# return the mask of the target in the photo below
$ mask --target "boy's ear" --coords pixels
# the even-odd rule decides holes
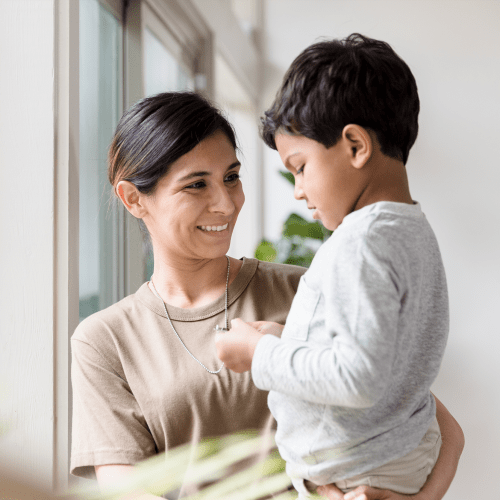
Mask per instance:
[[[132,183],[128,181],[120,181],[116,186],[115,191],[118,196],[126,208],[134,217],[138,218],[142,218],[146,215],[147,211],[143,204],[143,196],[138,190],[136,186]]]
[[[347,124],[342,131],[342,138],[349,150],[349,154],[351,165],[355,168],[360,169],[368,162],[372,155],[373,151],[373,139],[365,128],[355,124]]]

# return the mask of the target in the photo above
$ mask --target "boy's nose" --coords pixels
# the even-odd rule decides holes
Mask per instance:
[[[304,199],[304,192],[302,187],[300,183],[296,178],[295,180],[294,197],[298,200]]]

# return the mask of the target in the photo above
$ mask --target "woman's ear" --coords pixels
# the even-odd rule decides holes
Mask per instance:
[[[344,139],[346,145],[349,149],[349,156],[351,164],[354,168],[360,169],[369,161],[372,155],[374,146],[372,138],[368,131],[363,127],[353,124],[347,124],[342,131],[342,139]]]
[[[146,215],[147,211],[143,204],[144,195],[140,193],[135,185],[128,181],[120,181],[115,188],[116,193],[128,211],[136,218],[142,218]]]

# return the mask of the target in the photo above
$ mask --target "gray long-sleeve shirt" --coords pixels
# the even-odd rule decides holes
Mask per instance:
[[[270,391],[268,404],[278,424],[276,439],[281,455],[287,462],[287,471],[292,478],[308,479],[318,484],[326,484],[366,472],[406,454],[417,446],[435,416],[435,402],[430,392],[430,387],[438,372],[443,355],[449,328],[448,298],[445,274],[436,238],[418,203],[413,205],[391,202],[378,202],[347,215],[331,237],[320,248],[307,272],[302,277],[280,340],[267,334],[258,343],[252,363],[252,377],[257,387]]]

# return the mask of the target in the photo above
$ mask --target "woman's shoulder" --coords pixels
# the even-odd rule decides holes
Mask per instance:
[[[80,341],[95,346],[112,339],[118,333],[129,330],[130,323],[137,313],[137,310],[143,308],[136,292],[109,306],[88,316],[81,321],[71,337],[72,340]]]
[[[300,266],[270,262],[261,261],[257,261],[257,268],[253,279],[261,283],[269,282],[273,284],[273,289],[280,286],[287,287],[291,287],[296,291],[301,277],[307,270],[306,268]]]

